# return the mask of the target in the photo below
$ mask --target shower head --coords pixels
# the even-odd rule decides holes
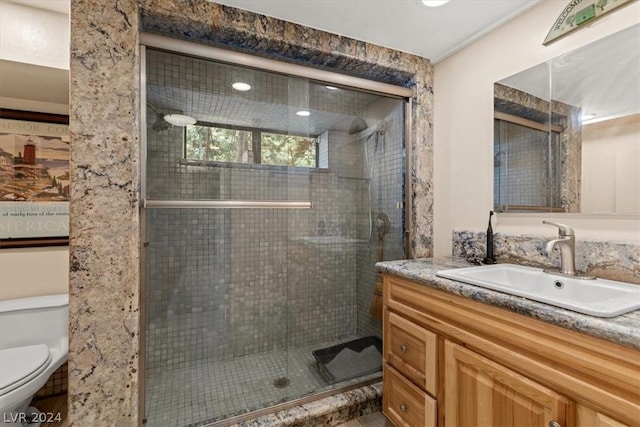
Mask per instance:
[[[172,126],[171,124],[167,122],[164,118],[164,114],[158,111],[158,109],[154,107],[151,103],[147,103],[156,114],[156,119],[152,126],[151,127],[153,131],[158,132],[159,132],[170,129]]]
[[[351,135],[358,133],[368,128],[368,126],[366,122],[363,118],[359,117],[356,117],[352,122],[349,129],[348,133]]]
[[[173,126],[164,119],[164,115],[160,113],[156,113],[156,120],[153,124],[152,126],[152,130],[156,132],[159,132],[170,129]]]

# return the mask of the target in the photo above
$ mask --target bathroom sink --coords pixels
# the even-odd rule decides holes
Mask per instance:
[[[614,317],[640,308],[640,286],[626,283],[603,279],[587,280],[568,277],[546,273],[541,269],[510,264],[496,264],[438,271],[437,276],[502,292],[557,306],[588,315],[599,317]]]

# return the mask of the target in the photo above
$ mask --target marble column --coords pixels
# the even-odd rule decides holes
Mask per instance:
[[[95,426],[138,425],[139,275],[139,152],[138,3],[134,1],[71,0],[70,122],[71,152],[70,242],[69,418],[70,425]]]

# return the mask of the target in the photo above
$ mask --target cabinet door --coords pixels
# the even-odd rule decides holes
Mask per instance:
[[[387,362],[408,378],[434,396],[436,395],[437,375],[437,338],[435,334],[404,318],[386,309],[384,315],[384,357]]]
[[[383,412],[396,427],[436,427],[436,401],[423,391],[417,387],[389,365],[385,363],[383,374]]]
[[[568,427],[573,426],[573,405],[568,399],[543,386],[528,379],[515,372],[461,346],[447,341],[445,345],[445,425],[452,427],[464,427],[483,426],[544,427],[557,425]]]
[[[577,405],[576,412],[576,424],[581,427],[629,427],[629,426],[613,419],[591,408],[581,405]]]

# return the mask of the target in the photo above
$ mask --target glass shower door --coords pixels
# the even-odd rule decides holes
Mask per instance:
[[[224,419],[362,380],[348,375],[329,377],[319,368],[313,352],[365,338],[379,342],[382,322],[368,313],[376,281],[374,265],[384,253],[384,259],[403,258],[404,216],[403,206],[404,138],[404,105],[401,99],[329,85],[293,76],[272,73],[154,49],[144,49],[146,109],[144,241],[145,321],[145,396],[147,425],[199,425]],[[186,126],[168,125],[166,115],[180,115]]]

